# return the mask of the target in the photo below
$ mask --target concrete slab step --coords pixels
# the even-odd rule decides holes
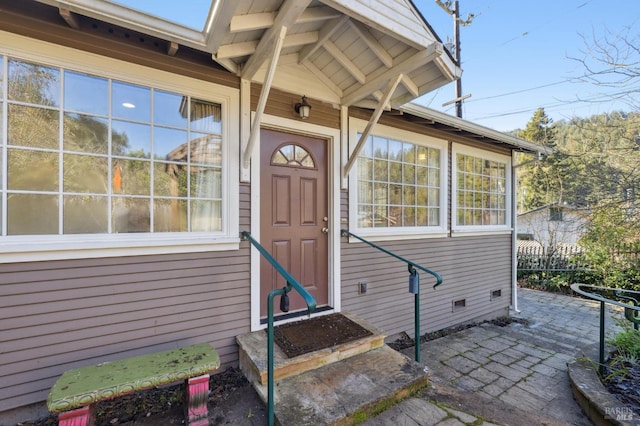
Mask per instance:
[[[282,426],[325,425],[341,425],[354,424],[381,412],[394,404],[428,385],[428,372],[413,360],[387,346],[380,347],[298,375],[282,379],[275,384],[274,407],[276,422]],[[262,399],[267,402],[267,385],[253,384]]]
[[[363,320],[347,313],[342,313],[348,318],[371,332],[371,335],[357,340],[292,358],[288,358],[286,354],[276,345],[274,345],[274,380],[277,381],[309,371],[383,346],[385,335],[380,330]],[[250,382],[262,385],[267,384],[267,333],[263,330],[253,332],[235,337],[239,347],[239,364],[240,368]]]

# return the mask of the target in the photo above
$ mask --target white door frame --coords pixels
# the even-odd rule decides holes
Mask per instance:
[[[341,134],[340,130],[296,120],[265,114],[262,118],[262,127],[280,131],[327,139],[327,156],[328,160],[327,169],[327,196],[329,217],[328,252],[328,277],[329,281],[328,298],[329,304],[334,309],[322,312],[326,314],[341,311],[340,282],[340,154]],[[251,249],[251,332],[267,327],[260,324],[260,255],[257,250]],[[260,155],[254,155],[251,165],[251,233],[260,243]],[[260,140],[258,135],[254,152],[260,152]],[[289,321],[299,320],[294,318]]]

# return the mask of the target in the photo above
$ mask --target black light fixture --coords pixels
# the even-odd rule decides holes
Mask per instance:
[[[310,113],[311,107],[311,106],[307,101],[307,99],[305,95],[303,95],[301,101],[303,102],[299,103],[295,103],[295,112],[299,114],[300,118],[304,120],[308,119]]]

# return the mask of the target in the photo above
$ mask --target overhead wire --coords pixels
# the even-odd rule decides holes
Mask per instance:
[[[539,105],[530,108],[526,108],[508,112],[491,114],[474,118],[474,120],[478,121],[487,119],[503,117],[520,114],[532,112],[536,111],[539,108],[543,108],[548,111],[551,110],[559,110],[566,107],[570,107],[571,105],[603,102],[607,102],[614,98],[618,97],[627,93],[626,91],[615,92],[596,94],[590,97],[581,98],[570,101],[557,100],[556,102]],[[584,105],[585,108],[592,105]]]
[[[549,20],[535,27],[534,27],[527,31],[523,31],[521,34],[506,41],[498,45],[500,47],[505,45],[520,38],[528,36],[532,32],[539,29],[544,27],[553,22],[559,19],[566,19],[569,9],[564,13],[559,13],[551,14],[556,17]],[[589,0],[575,7],[569,10],[579,9],[587,5],[594,0]]]
[[[479,98],[472,98],[464,102],[463,106],[468,103],[500,98],[533,91],[545,88],[568,83],[569,82],[578,82],[577,78],[573,77],[562,80],[510,92]],[[589,4],[594,0],[587,0],[569,9],[564,13],[555,14],[556,18],[549,20],[526,31],[523,31],[520,35],[497,45],[499,47],[503,46],[513,41],[526,36],[539,29],[544,27],[566,15],[572,10],[581,9]],[[525,113],[525,112],[534,111],[543,106],[537,106],[528,109],[514,112],[509,112],[491,115],[480,118],[476,118],[476,120],[501,117],[506,116]],[[582,102],[587,102],[587,100],[566,101],[558,101],[557,103],[549,104],[548,109],[562,105],[569,105]],[[451,107],[445,110],[450,111]]]

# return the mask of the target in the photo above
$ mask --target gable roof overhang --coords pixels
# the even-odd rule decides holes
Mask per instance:
[[[450,133],[454,133],[476,141],[508,148],[514,151],[532,154],[536,154],[549,155],[553,153],[553,149],[548,147],[542,146],[508,134],[438,111],[414,103],[410,103],[398,108],[399,112],[410,114],[414,120],[421,121],[439,130]]]
[[[58,8],[61,16],[71,26],[77,25],[78,14],[166,40],[170,44],[166,54],[174,54],[182,46],[205,52],[218,64],[242,79],[263,84],[269,77],[270,64],[275,61],[275,69],[271,77],[273,86],[285,90],[304,90],[307,96],[340,106],[369,106],[379,104],[389,83],[401,76],[400,81],[389,95],[385,108],[395,108],[459,78],[461,70],[432,29],[409,0],[375,0],[367,2],[355,2],[347,0],[212,0],[205,26],[201,31],[106,0],[35,0]],[[283,44],[276,54],[273,47],[280,36]]]

